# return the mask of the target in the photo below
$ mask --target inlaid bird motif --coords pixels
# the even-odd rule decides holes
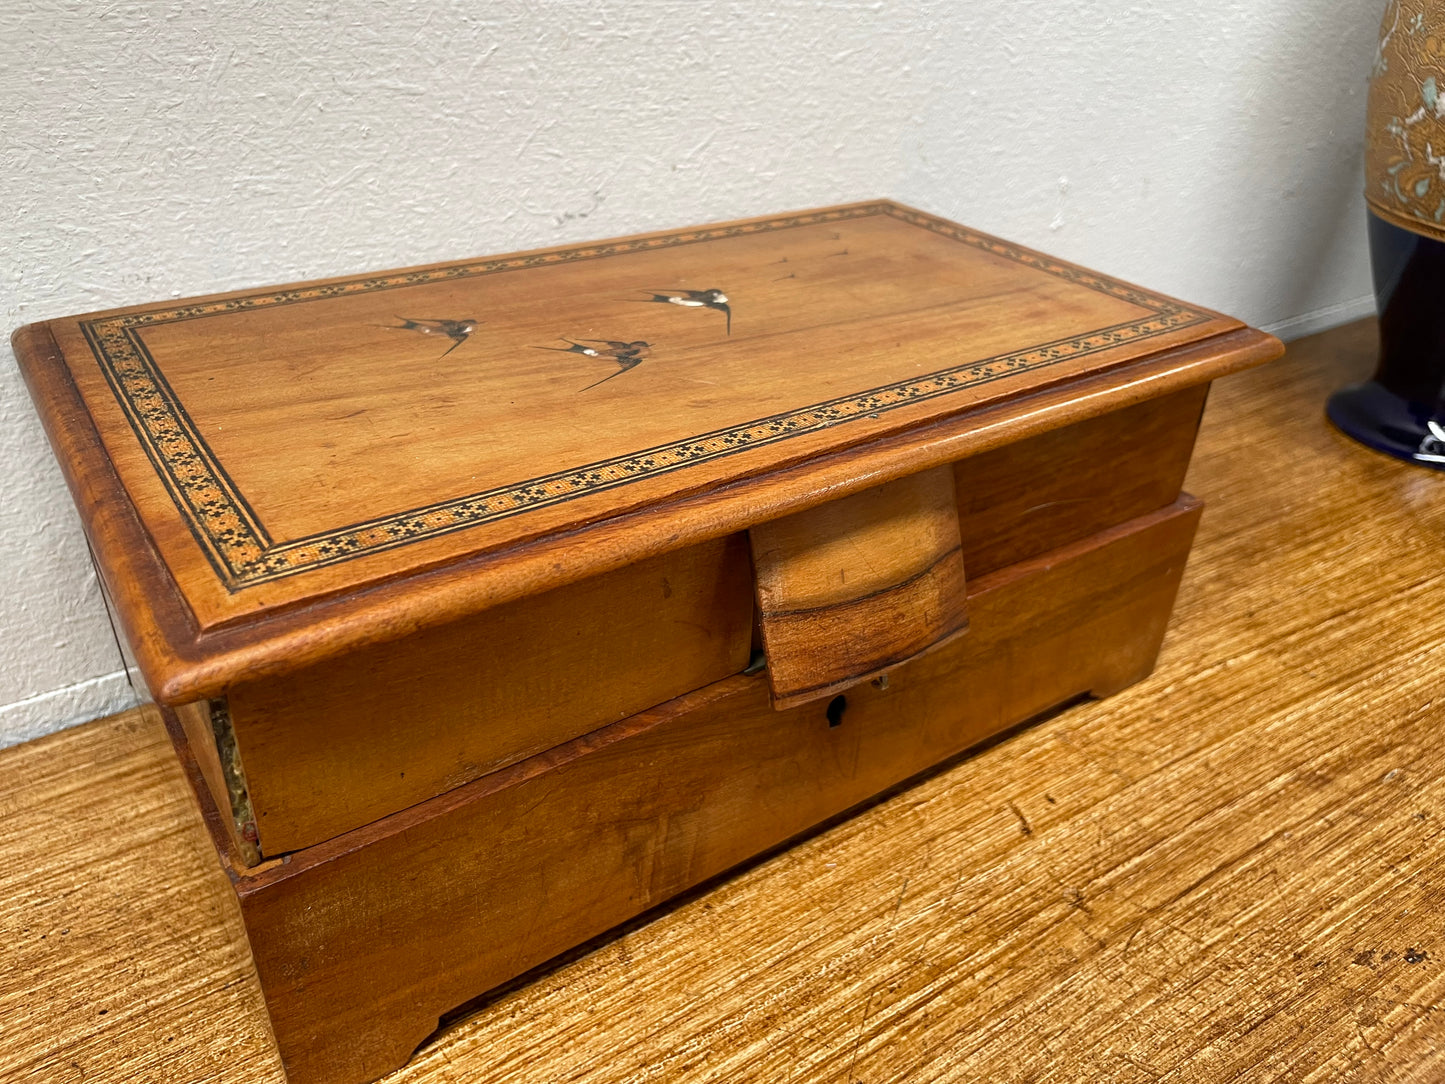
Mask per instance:
[[[444,357],[463,343],[480,325],[480,321],[473,319],[462,320],[407,318],[396,316],[403,322],[399,325],[377,325],[386,329],[412,331],[425,335],[439,335],[450,339],[454,342],[440,357]]]
[[[691,308],[707,308],[725,313],[727,334],[730,335],[731,313],[729,298],[722,290],[713,288],[702,290],[688,290],[684,289],[666,290],[650,290],[651,297],[644,299],[637,299],[650,303],[666,303]]]
[[[568,345],[564,347],[537,347],[537,349],[576,353],[589,357],[609,358],[618,364],[619,370],[579,390],[585,391],[624,373],[640,364],[646,351],[650,348],[650,344],[642,340],[629,341],[607,340],[574,340],[562,338]]]

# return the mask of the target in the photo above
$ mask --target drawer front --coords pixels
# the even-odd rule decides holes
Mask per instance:
[[[218,807],[236,798],[233,832],[253,861],[299,850],[406,808],[539,752],[742,670],[750,654],[755,597],[774,705],[781,709],[832,697],[968,632],[966,583],[1169,505],[1179,494],[1208,387],[1199,386],[1090,419],[729,536],[494,610],[463,623],[409,637],[284,679],[234,688],[215,729],[232,728],[221,765],[235,773],[215,789]],[[193,735],[211,731],[209,722],[190,720]]]
[[[358,1084],[399,1066],[436,1025],[439,1014],[1011,725],[1085,693],[1107,694],[1148,673],[1159,648],[1198,518],[1199,505],[1187,497],[1173,506],[1045,556],[969,583],[970,631],[943,648],[829,702],[776,711],[763,675],[740,675],[559,747],[236,882],[253,950],[286,1067],[297,1084]]]
[[[1209,386],[1201,385],[1131,406],[960,461],[954,467],[965,566],[970,577],[980,576],[1171,504],[1181,491]]]
[[[750,652],[753,602],[746,539],[738,535],[682,550],[565,588],[493,609],[470,620],[383,645],[291,677],[233,689],[226,700],[262,858],[301,849],[442,793],[496,769],[746,668]]]

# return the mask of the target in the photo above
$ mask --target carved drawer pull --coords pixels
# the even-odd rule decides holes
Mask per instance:
[[[753,555],[758,606],[774,706],[781,709],[833,695],[951,640],[966,629],[965,580],[952,468],[942,466],[752,528],[749,532]]]

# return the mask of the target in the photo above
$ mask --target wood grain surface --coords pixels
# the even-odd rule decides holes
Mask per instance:
[[[961,460],[953,466],[966,575],[976,577],[1041,554],[1173,502],[1180,492],[1209,388],[1202,384]]]
[[[461,623],[360,652],[296,675],[236,687],[227,699],[253,808],[261,856],[269,857],[313,845],[582,734],[743,670],[748,663],[753,623],[752,576],[746,539],[737,534],[665,555],[536,597],[495,607]]]
[[[1444,1075],[1445,897],[1440,876],[1445,805],[1445,642],[1435,617],[1445,599],[1445,479],[1358,449],[1324,424],[1324,394],[1373,366],[1370,323],[1296,343],[1285,361],[1216,384],[1187,486],[1209,502],[1158,671],[1112,699],[1079,706],[976,754],[863,814],[742,873],[454,1021],[389,1081],[608,1084],[669,1080],[878,1084],[885,1081],[1433,1081]],[[279,1083],[281,1074],[229,891],[161,727],[129,714],[0,752],[0,1080]]]
[[[27,325],[12,337],[17,357],[70,486],[139,668],[157,701],[173,705],[224,694],[236,682],[260,680],[715,537],[1268,359],[1279,344],[1235,321],[883,200],[808,212],[480,260],[170,302]]]

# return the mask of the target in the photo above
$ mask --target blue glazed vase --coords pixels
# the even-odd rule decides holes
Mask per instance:
[[[1379,367],[1370,381],[1335,392],[1327,404],[1327,415],[1340,430],[1371,448],[1422,466],[1445,470],[1445,0],[1391,0],[1386,9],[1370,86],[1366,162],[1369,241],[1380,328]]]

